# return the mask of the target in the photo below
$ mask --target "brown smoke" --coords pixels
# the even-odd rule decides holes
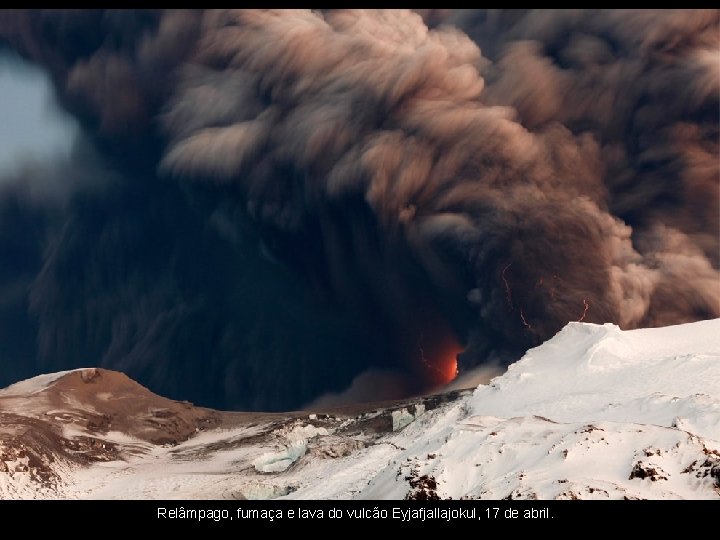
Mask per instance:
[[[720,14],[716,11],[478,11],[426,10],[420,14],[407,11],[222,10],[127,13],[22,12],[0,21],[0,35],[28,58],[47,66],[67,107],[78,115],[115,168],[142,172],[143,182],[178,181],[190,198],[211,197],[215,209],[237,205],[258,233],[265,256],[293,270],[326,308],[350,311],[383,345],[381,368],[411,373],[408,393],[431,386],[448,350],[463,344],[462,369],[481,363],[512,361],[526,349],[550,337],[569,321],[614,322],[625,328],[664,325],[720,316],[718,123],[720,95]],[[234,362],[235,372],[250,373],[263,361],[261,351],[256,357]]]
[[[467,36],[448,26],[430,32],[418,16],[404,12],[344,12],[340,13],[216,12],[205,18],[197,55],[184,75],[164,120],[172,140],[162,166],[174,173],[240,183],[255,218],[279,230],[290,230],[316,208],[356,197],[368,204],[388,238],[406,245],[437,287],[456,281],[456,260],[462,258],[475,275],[470,293],[482,327],[496,327],[510,339],[518,330],[518,317],[527,332],[545,340],[569,320],[610,321],[629,327],[718,316],[719,290],[717,269],[718,180],[716,119],[701,114],[718,110],[717,13],[534,13],[490,35],[513,36],[493,66]],[[284,192],[276,179],[289,167],[298,178]],[[508,301],[497,269],[510,265],[506,278],[515,300]],[[234,80],[244,91],[219,95],[216,88],[230,87]],[[486,89],[482,71],[492,72],[492,85]],[[675,200],[651,204],[666,192]],[[212,107],[230,112],[220,115],[206,112]]]

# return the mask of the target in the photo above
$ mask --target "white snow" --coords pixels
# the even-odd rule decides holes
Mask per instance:
[[[720,319],[662,328],[621,331],[617,326],[571,323],[545,344],[529,351],[520,361],[512,365],[504,375],[493,380],[490,385],[479,387],[470,401],[473,413],[505,417],[536,415],[547,417],[559,422],[600,421],[647,423],[670,427],[677,416],[695,426],[698,435],[720,441]]]
[[[298,425],[293,427],[285,436],[288,440],[292,442],[311,439],[315,437],[324,436],[328,435],[328,430],[322,427],[317,427],[311,424],[306,425]]]
[[[0,390],[0,396],[4,397],[17,396],[25,396],[35,394],[40,392],[65,375],[77,370],[70,370],[66,371],[40,375],[14,384]]]
[[[260,472],[267,473],[275,473],[287,470],[290,466],[307,452],[307,440],[301,439],[292,442],[286,446],[286,448],[278,452],[271,452],[263,454],[253,462],[253,466]]]
[[[416,404],[414,408],[414,414],[406,408],[403,408],[398,410],[392,411],[391,415],[392,421],[392,431],[395,432],[400,430],[414,421],[425,411],[425,406],[422,404]]]
[[[720,449],[720,319],[679,326],[623,332],[615,326],[572,323],[540,347],[531,350],[505,373],[486,386],[480,386],[468,400],[437,413],[432,421],[415,422],[407,427],[397,444],[408,443],[407,449],[396,457],[400,467],[385,467],[361,494],[369,498],[399,498],[408,493],[407,477],[429,475],[436,479],[439,496],[501,498],[505,496],[551,498],[691,498],[718,497],[720,483],[715,483],[708,470],[683,472],[695,462],[702,462],[707,453]],[[630,478],[634,465],[656,470],[656,479]]]
[[[403,409],[392,412],[392,431],[395,432],[410,424],[415,418],[405,407]]]
[[[294,463],[306,454],[308,446],[308,440],[316,437],[329,435],[327,429],[320,427],[321,428],[311,425],[296,425],[289,431],[280,430],[277,434],[284,437],[287,441],[286,447],[277,452],[266,452],[253,461],[253,465],[258,472],[267,473],[275,473],[285,471]]]

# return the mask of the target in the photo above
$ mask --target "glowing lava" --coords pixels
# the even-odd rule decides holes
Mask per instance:
[[[443,383],[444,385],[450,382],[455,379],[458,374],[458,367],[457,356],[463,349],[459,348],[453,352],[447,359],[444,365],[444,369],[441,369],[443,375],[445,379]]]
[[[430,346],[423,347],[422,338],[418,346],[419,353],[429,382],[434,386],[445,385],[455,379],[458,373],[457,355],[463,350],[462,346],[453,338],[447,338]]]

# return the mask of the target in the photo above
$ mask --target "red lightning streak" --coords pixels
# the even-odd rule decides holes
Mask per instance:
[[[512,261],[503,268],[501,276],[504,283],[505,288],[506,292],[506,298],[509,306],[512,308],[511,289],[509,284],[506,278],[506,272],[512,264]]]
[[[507,303],[512,310],[516,310],[512,303],[511,288],[506,276],[506,273],[512,264],[510,261],[503,269],[501,275],[505,287]],[[528,330],[533,331],[532,325],[528,321],[525,316],[523,309],[520,307],[519,312],[520,318],[523,324]],[[584,310],[582,314],[576,322],[580,322],[584,321],[589,310],[590,304],[587,299],[583,299]],[[557,289],[552,285],[548,290],[549,294],[553,300],[556,300]],[[544,278],[541,276],[535,284],[534,288],[545,287]],[[553,277],[556,281],[560,279],[557,274],[553,274]]]
[[[433,368],[429,362],[427,360],[424,353],[424,350],[421,344],[422,339],[421,335],[418,341],[418,347],[420,354],[422,362],[429,368]]]
[[[520,313],[520,317],[524,325],[525,326],[530,330],[532,330],[532,327],[527,321],[521,308]]]
[[[425,366],[430,369],[442,376],[444,375],[442,371],[435,366],[430,363],[425,357],[424,350],[421,344],[422,340],[422,334],[418,341],[418,348],[420,352],[421,359]]]
[[[505,287],[506,293],[506,298],[509,306],[512,311],[516,310],[512,303],[512,299],[511,288],[508,281],[506,277],[506,273],[512,264],[510,261],[503,269],[501,275]],[[522,309],[520,309],[520,317],[524,326],[528,328],[532,332],[532,326],[528,322],[525,317]],[[536,283],[536,287],[543,284],[543,278],[541,277],[539,281]]]
[[[589,302],[585,299],[583,299],[584,309],[582,316],[575,322],[582,322],[585,318],[587,314],[589,307]]]

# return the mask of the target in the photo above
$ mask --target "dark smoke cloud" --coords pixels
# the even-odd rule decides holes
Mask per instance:
[[[53,75],[61,104],[79,118],[100,159],[76,156],[65,170],[72,188],[63,203],[38,203],[15,192],[0,195],[0,253],[16,266],[3,273],[2,317],[23,329],[1,336],[12,375],[90,364],[122,369],[159,392],[217,406],[272,409],[296,407],[325,394],[337,396],[356,379],[346,396],[360,400],[423,391],[452,377],[454,354],[464,348],[460,369],[511,361],[571,321],[614,322],[626,328],[670,324],[720,316],[718,192],[719,12],[466,11],[430,10],[420,14],[403,11],[270,11],[16,12],[0,17],[0,39]],[[72,177],[93,177],[95,182],[72,184]],[[38,182],[29,178],[9,183],[16,186]]]
[[[631,240],[640,258],[621,273],[615,270],[615,294],[625,302],[617,320],[625,326],[653,326],[718,316],[719,217],[718,130],[720,87],[720,13],[716,10],[645,11],[563,10],[519,13],[459,13],[449,17],[476,40],[493,61],[486,101],[515,107],[523,125],[536,132],[560,122],[578,136],[589,132],[600,146],[604,169],[602,180],[608,192],[604,202],[608,212],[632,227]]]

